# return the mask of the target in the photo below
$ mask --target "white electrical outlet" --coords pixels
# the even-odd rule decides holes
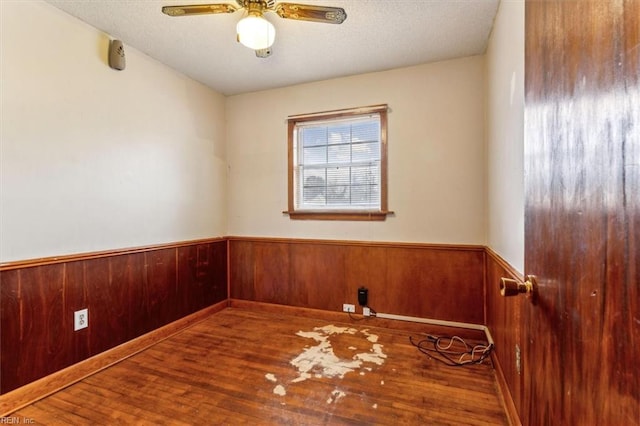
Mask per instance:
[[[89,322],[88,313],[88,309],[84,309],[74,312],[74,331],[77,331],[88,327],[88,320]]]
[[[363,307],[363,316],[366,316],[367,317],[371,315],[370,308],[368,307]]]
[[[355,305],[351,304],[345,304],[347,303],[343,304],[343,312],[354,313],[355,313]]]

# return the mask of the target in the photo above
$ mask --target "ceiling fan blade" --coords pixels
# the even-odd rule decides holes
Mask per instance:
[[[342,8],[290,3],[278,3],[275,7],[275,12],[282,18],[317,22],[337,24],[340,24],[346,20],[347,16],[345,10]]]
[[[232,13],[239,9],[236,5],[224,3],[212,4],[188,5],[168,6],[162,7],[162,12],[170,16],[183,16],[194,15],[209,14],[228,13]]]

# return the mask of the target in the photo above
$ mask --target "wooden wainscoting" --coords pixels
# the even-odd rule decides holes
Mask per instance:
[[[230,297],[235,299],[341,312],[343,303],[357,304],[357,289],[362,285],[369,289],[369,305],[378,312],[478,324],[484,324],[484,264],[485,248],[481,246],[467,246],[288,239],[229,237],[229,265]]]
[[[491,249],[487,248],[485,272],[486,292],[485,302],[486,318],[486,325],[489,329],[496,346],[492,356],[499,386],[504,399],[506,409],[512,425],[521,424],[520,419],[523,408],[522,392],[523,382],[521,370],[516,361],[516,351],[523,353],[526,344],[523,340],[522,330],[523,330],[522,314],[523,304],[528,302],[524,296],[512,298],[506,298],[500,295],[499,283],[502,277],[513,279],[523,283],[523,276],[495,252]]]
[[[4,264],[0,265],[1,376],[0,393],[5,393],[93,356],[228,298],[227,275],[227,244],[225,239],[210,239],[158,246]],[[74,312],[88,307],[89,328],[73,332]]]

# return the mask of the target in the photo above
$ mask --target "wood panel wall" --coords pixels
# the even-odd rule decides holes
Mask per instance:
[[[524,404],[522,392],[523,386],[522,363],[518,363],[516,352],[518,351],[522,354],[527,342],[524,338],[523,310],[530,301],[524,296],[506,298],[500,295],[499,286],[501,278],[508,278],[523,282],[522,275],[490,248],[487,248],[485,271],[486,293],[485,302],[486,324],[490,331],[495,343],[493,358],[494,364],[498,377],[498,381],[506,401],[507,410],[513,424],[519,424],[524,408]]]
[[[0,392],[5,393],[144,334],[206,307],[227,299],[227,240],[206,240],[153,248],[75,256],[59,259],[43,259],[36,261],[2,265],[0,269]],[[73,332],[74,311],[84,308],[89,309],[89,328]]]
[[[357,289],[362,285],[369,289],[369,305],[378,312],[444,320],[484,324],[483,300],[484,296],[484,247],[387,243],[230,237],[229,245],[229,273],[231,298],[340,312],[344,303],[357,304]]]

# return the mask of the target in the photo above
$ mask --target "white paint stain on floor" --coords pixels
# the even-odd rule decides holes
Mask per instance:
[[[372,343],[376,343],[378,340],[378,336],[370,333],[369,334],[368,330],[363,330],[360,332],[366,336],[367,336],[367,340]]]
[[[327,328],[332,326],[328,326],[313,332],[298,332],[297,335],[303,337],[315,340],[318,344],[314,346],[308,347],[299,355],[289,362],[298,369],[299,377],[293,381],[296,382],[303,381],[310,377],[311,371],[324,377],[338,377],[343,378],[345,374],[352,372],[361,366],[362,361],[356,358],[357,354],[353,359],[340,359],[334,353],[333,348],[329,339],[329,335],[342,331],[337,331]],[[343,329],[343,332],[355,335],[356,329]]]
[[[373,363],[378,365],[382,365],[387,356],[382,351],[382,345],[378,344],[373,344],[370,352],[366,353],[360,353],[355,355],[355,357],[363,361]]]
[[[286,394],[286,390],[283,386],[279,384],[274,388],[273,393],[276,394],[280,396],[285,396]]]
[[[297,369],[298,376],[290,381],[290,383],[299,383],[311,378],[344,378],[347,374],[356,372],[360,375],[364,375],[366,371],[371,372],[374,366],[382,366],[388,356],[383,352],[383,345],[378,343],[378,336],[366,330],[359,330],[349,327],[339,327],[332,325],[317,327],[310,331],[299,331],[295,335],[312,340],[317,344],[313,346],[306,346],[303,352],[289,362]],[[331,335],[347,334],[357,336],[362,335],[362,347],[370,347],[363,352],[355,352],[359,350],[355,345],[347,347],[355,354],[349,359],[342,359],[335,355],[331,341]],[[335,403],[347,394],[335,389],[327,399],[328,404]],[[277,395],[286,396],[286,389],[282,384],[278,384],[273,391]],[[264,376],[269,382],[277,382],[276,376],[270,373]]]

